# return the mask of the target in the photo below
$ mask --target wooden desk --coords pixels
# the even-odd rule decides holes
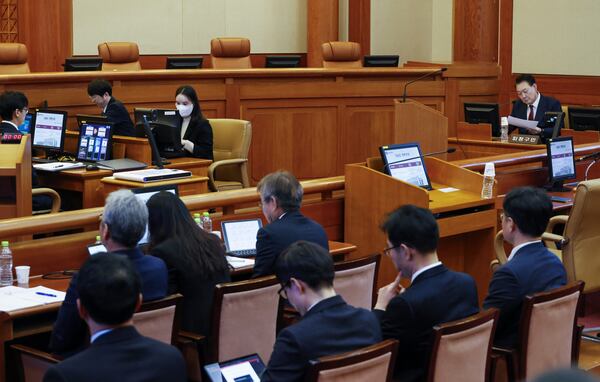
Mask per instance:
[[[180,196],[194,195],[205,193],[208,191],[207,181],[208,183],[208,177],[204,177],[192,175],[192,176],[183,178],[171,179],[163,181],[152,182],[144,183],[118,179],[111,177],[102,178],[104,196],[105,198],[112,192],[121,189],[147,188],[151,187],[169,185],[178,185],[178,192]]]

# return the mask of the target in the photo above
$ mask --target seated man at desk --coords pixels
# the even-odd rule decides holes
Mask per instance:
[[[257,234],[256,249],[256,258],[253,277],[274,274],[277,257],[290,245],[299,240],[304,240],[318,244],[328,250],[329,248],[327,236],[322,226],[316,222],[304,216],[300,211],[303,194],[303,188],[292,173],[280,171],[266,175],[258,184],[257,189],[261,198],[262,211],[269,224],[259,230]]]
[[[113,135],[130,136],[135,136],[134,125],[127,110],[123,104],[112,96],[112,86],[108,81],[101,79],[95,79],[88,84],[88,93],[90,100],[102,110],[102,115],[106,116],[109,122],[114,123],[113,131]]]
[[[89,258],[84,264],[78,274],[78,291],[77,310],[89,328],[91,335],[91,344],[88,349],[56,365],[51,366],[44,376],[44,382],[63,381],[104,381],[111,380],[134,381],[186,381],[185,364],[182,356],[178,349],[159,341],[141,336],[133,325],[132,318],[135,311],[141,305],[141,278],[132,263],[124,256],[103,253]]]
[[[535,78],[529,74],[521,74],[516,79],[516,91],[519,98],[513,105],[511,113],[512,117],[529,120],[534,120],[540,122],[544,121],[545,112],[563,112],[559,101],[551,97],[542,95],[538,90]],[[538,126],[531,129],[519,128],[519,134],[539,135],[544,138],[548,138],[552,137],[553,131],[553,127],[539,126],[538,122]],[[561,128],[565,125],[563,121]]]
[[[166,265],[163,260],[153,256],[143,254],[136,245],[145,233],[148,217],[148,211],[143,201],[135,196],[130,190],[118,190],[110,194],[107,198],[99,228],[99,232],[103,244],[109,252],[129,258],[140,275],[142,283],[142,293],[144,301],[159,299],[166,296],[168,280]],[[64,301],[60,309],[51,335],[50,350],[61,355],[68,356],[83,349],[86,344],[86,328],[85,323],[79,316],[77,309],[78,289],[78,277],[76,273],[71,281]]]

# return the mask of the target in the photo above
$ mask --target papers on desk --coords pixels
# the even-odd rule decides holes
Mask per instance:
[[[39,286],[32,288],[25,288],[13,286],[8,286],[0,288],[0,311],[10,312],[11,311],[43,305],[56,302],[61,302],[64,300],[66,293],[41,286]]]
[[[537,127],[539,121],[522,119],[510,116],[508,116],[508,121],[509,125],[512,125],[517,127],[524,128],[529,130]]]
[[[36,170],[54,172],[86,167],[83,163],[79,162],[49,162],[51,163],[46,163],[34,164],[33,166]]]
[[[227,261],[229,265],[235,269],[247,267],[251,266],[252,267],[254,266],[255,260],[253,259],[242,258],[231,256],[226,256]]]

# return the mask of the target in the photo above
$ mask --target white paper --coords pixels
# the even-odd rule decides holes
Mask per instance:
[[[51,303],[64,301],[66,293],[48,288],[43,286],[39,286],[32,288],[26,288],[10,286],[0,288],[0,311],[10,311],[32,307]],[[41,295],[36,292],[44,293],[51,296]]]
[[[72,169],[85,167],[84,163],[76,162],[53,162],[49,163],[45,163],[32,165],[36,170],[56,172],[57,171],[67,170]]]
[[[226,256],[227,262],[235,269],[251,266],[253,267],[255,263],[255,260],[253,259],[240,258],[232,256]]]
[[[221,372],[226,381],[227,382],[235,382],[241,378],[246,377],[244,380],[251,380],[247,378],[250,377],[252,382],[259,382],[260,380],[258,376],[254,370],[249,362],[244,362],[242,363],[233,365],[221,368]]]
[[[38,302],[22,298],[18,295],[2,295],[0,299],[0,311],[8,312],[21,309],[38,306],[44,304]]]
[[[447,193],[459,191],[459,189],[451,187],[447,187],[443,188],[437,189],[441,192]]]
[[[530,129],[536,128],[538,124],[538,122],[539,121],[522,119],[510,116],[508,116],[508,122],[509,124],[517,127],[524,128],[529,130]]]
[[[23,293],[23,297],[27,299],[40,302],[46,304],[57,302],[61,302],[65,300],[66,293],[61,291],[56,290],[42,286],[37,286],[37,287],[25,289],[27,291]],[[37,293],[44,293],[44,296]],[[54,295],[52,296],[46,296],[48,295]]]

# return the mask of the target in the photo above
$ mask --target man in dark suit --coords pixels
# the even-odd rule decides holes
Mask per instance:
[[[112,96],[112,86],[108,81],[101,79],[92,80],[88,85],[88,93],[90,100],[102,110],[102,114],[106,116],[109,122],[113,122],[113,135],[130,136],[135,136],[134,126],[129,114],[129,113],[123,104]]]
[[[506,196],[503,203],[502,227],[504,239],[513,245],[508,262],[495,271],[491,280],[488,294],[483,303],[485,309],[493,307],[500,309],[500,314],[495,336],[495,344],[499,346],[512,347],[516,345],[523,299],[527,295],[552,289],[565,285],[567,281],[565,269],[560,259],[546,248],[541,241],[541,235],[545,230],[552,213],[552,202],[544,190],[528,187],[512,189]]]
[[[321,225],[301,214],[299,210],[301,205],[303,194],[302,187],[294,175],[288,172],[279,171],[267,175],[257,184],[257,189],[260,194],[263,213],[269,224],[258,231],[256,244],[257,254],[254,269],[254,277],[273,274],[277,258],[289,245],[299,240],[304,240],[315,243],[328,250],[328,240],[325,231]]]
[[[166,297],[168,285],[167,269],[163,260],[153,256],[143,254],[137,246],[138,241],[143,237],[148,219],[148,212],[145,204],[129,190],[119,190],[110,194],[106,201],[99,229],[102,242],[109,252],[129,258],[141,276],[142,284],[142,294],[145,301]],[[78,278],[76,274],[71,281],[64,301],[59,311],[51,336],[50,349],[55,353],[68,356],[83,349],[86,345],[86,325],[78,315],[76,303],[78,296],[77,290]]]
[[[397,339],[400,344],[394,372],[395,377],[402,381],[420,381],[425,379],[432,345],[432,330],[433,326],[473,315],[479,312],[476,285],[471,275],[450,271],[439,261],[436,250],[439,237],[439,230],[436,220],[429,210],[410,205],[405,205],[389,214],[382,227],[387,236],[387,247],[384,252],[392,261],[399,273],[394,282],[380,289],[374,312],[380,322],[384,339],[390,338]],[[411,285],[405,289],[400,286],[401,276],[411,278]]]
[[[113,254],[99,254],[88,259],[79,271],[77,290],[79,297],[77,301],[78,312],[89,328],[91,335],[91,344],[88,349],[60,363],[49,368],[44,377],[44,382],[93,381],[186,381],[185,363],[181,354],[176,348],[158,341],[141,336],[133,326],[132,317],[141,303],[141,281],[139,275],[131,261],[126,257]]]
[[[514,104],[511,112],[511,116],[522,119],[533,120],[540,122],[544,122],[544,117],[546,112],[562,112],[561,105],[559,101],[551,97],[544,96],[538,91],[535,79],[532,75],[526,74],[521,74],[516,79],[516,91],[519,98]],[[548,126],[538,123],[538,126],[531,129],[519,128],[519,134],[539,135],[543,138],[552,138],[553,126]],[[565,125],[563,121],[561,128]]]
[[[268,364],[260,381],[302,381],[310,361],[323,356],[343,353],[371,345],[381,341],[381,332],[377,321],[370,311],[350,306],[333,289],[334,270],[332,258],[326,250],[318,245],[304,241],[300,241],[293,244],[278,257],[276,268],[276,274],[281,285],[280,294],[290,302],[303,317],[299,322],[284,329],[279,333]]]

